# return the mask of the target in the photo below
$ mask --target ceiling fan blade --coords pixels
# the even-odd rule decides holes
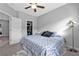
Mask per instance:
[[[38,4],[36,3],[28,3],[31,4]]]
[[[37,4],[36,2],[35,4]]]
[[[36,9],[34,9],[34,12],[36,12]]]
[[[28,3],[31,4],[33,3]]]
[[[46,8],[43,6],[37,5],[37,7],[42,8]]]
[[[27,9],[31,7],[32,6],[29,6],[27,7],[24,8]]]

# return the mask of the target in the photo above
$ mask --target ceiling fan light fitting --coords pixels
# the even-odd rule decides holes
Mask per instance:
[[[31,7],[32,9],[36,9],[36,5],[33,4]]]

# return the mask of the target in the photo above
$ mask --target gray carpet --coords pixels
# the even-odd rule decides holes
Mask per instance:
[[[79,52],[72,52],[68,51],[63,55],[66,56],[79,56]]]
[[[12,55],[14,56],[33,56],[23,50],[21,50],[19,51],[15,54]],[[76,53],[68,51],[62,56],[79,56],[79,52]]]
[[[0,47],[0,56],[11,56],[17,52],[21,50],[22,50],[20,44],[10,45],[6,44],[8,45],[6,45],[2,47]]]
[[[8,37],[0,37],[0,56],[11,56],[15,55],[16,56],[18,52],[19,57],[20,56],[23,56],[21,55],[25,56],[26,52],[25,54],[25,51],[23,51],[21,45],[19,44],[9,45],[8,42]],[[63,55],[66,56],[79,56],[79,52],[75,53],[76,52],[65,51],[67,52]],[[28,56],[28,55],[27,54],[27,56]]]
[[[0,56],[10,56],[14,54],[18,51],[22,50],[20,44],[9,45],[9,39],[8,41],[9,37],[0,37]]]
[[[0,56],[14,56],[12,55],[16,56],[29,56],[27,55],[26,54],[22,49],[20,45],[21,44],[17,44],[13,45],[10,45],[12,46],[6,45],[4,47],[0,48]],[[67,52],[63,55],[66,56],[79,56],[79,52],[75,53],[74,52],[66,51]],[[17,55],[16,54],[16,53],[20,53]]]

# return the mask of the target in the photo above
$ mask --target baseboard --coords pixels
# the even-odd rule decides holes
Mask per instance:
[[[1,37],[10,37],[8,36],[0,36]]]
[[[66,46],[67,50],[68,49],[72,48],[72,46]],[[79,50],[79,48],[74,47],[74,50],[75,48],[78,52]]]

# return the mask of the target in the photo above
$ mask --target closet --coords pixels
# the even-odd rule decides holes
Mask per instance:
[[[32,35],[33,33],[33,22],[31,21],[27,21],[27,35]]]
[[[4,36],[2,37],[6,36],[9,36],[9,21],[7,20],[0,19],[0,36]]]

